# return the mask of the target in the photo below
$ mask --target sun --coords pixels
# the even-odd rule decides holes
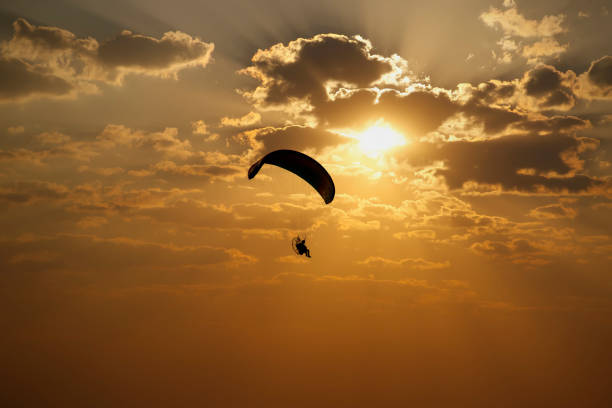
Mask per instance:
[[[376,155],[383,151],[406,144],[406,140],[404,136],[390,127],[389,125],[383,122],[378,122],[362,132],[355,135],[355,136],[359,141],[360,148],[367,154],[371,154]]]
[[[366,155],[373,158],[380,156],[381,153],[392,148],[405,145],[407,141],[403,134],[396,131],[388,124],[381,119],[368,128],[363,131],[357,132],[349,130],[335,131],[340,134],[356,139],[360,150]]]

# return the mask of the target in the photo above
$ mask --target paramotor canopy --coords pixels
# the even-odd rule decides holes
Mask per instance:
[[[277,166],[289,171],[300,177],[311,185],[321,196],[326,204],[332,203],[335,193],[335,187],[332,178],[322,165],[312,158],[302,153],[292,150],[277,150],[267,154],[251,166],[248,171],[248,178],[253,179],[264,164],[269,164]]]

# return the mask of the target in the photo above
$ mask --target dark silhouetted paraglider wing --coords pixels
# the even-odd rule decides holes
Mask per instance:
[[[271,164],[285,169],[297,175],[303,179],[319,192],[319,193],[327,205],[333,200],[335,193],[335,187],[332,178],[322,165],[310,157],[302,153],[291,150],[277,150],[269,153],[249,167],[248,178],[253,179],[264,164]]]

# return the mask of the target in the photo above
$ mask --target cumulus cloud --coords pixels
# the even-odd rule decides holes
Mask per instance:
[[[480,15],[480,19],[488,26],[500,29],[504,34],[527,38],[532,37],[548,37],[565,32],[566,30],[562,25],[565,19],[565,15],[561,14],[557,15],[546,15],[540,20],[531,20],[524,17],[516,8],[516,3],[509,3],[506,10],[502,10],[492,7],[487,11]]]
[[[565,52],[568,48],[568,44],[560,44],[557,40],[550,38],[545,38],[530,45],[523,46],[522,55],[526,58],[528,63],[535,64],[543,57],[556,57]]]
[[[541,65],[531,70],[526,72],[522,81],[522,85],[526,95],[536,99],[540,108],[559,109],[566,110],[574,106],[575,98],[573,90],[573,85],[575,81],[575,74],[572,70],[564,73],[549,65]]]
[[[220,125],[226,127],[245,127],[253,125],[259,123],[261,120],[261,115],[256,112],[250,112],[245,115],[239,118],[235,118],[225,117],[221,118]]]
[[[550,65],[540,64],[526,71],[522,77],[507,81],[493,80],[482,83],[476,86],[469,84],[459,84],[455,93],[456,98],[464,102],[466,107],[475,106],[481,106],[492,112],[497,111],[496,116],[511,118],[508,113],[514,113],[513,117],[517,120],[522,118],[532,120],[523,114],[532,111],[548,111],[552,110],[565,111],[573,108],[579,96],[576,92],[577,77],[575,72],[571,70],[563,72]]]
[[[262,106],[273,106],[286,105],[299,101],[316,104],[327,99],[326,85],[331,82],[349,84],[358,87],[366,87],[380,79],[383,75],[392,71],[393,65],[390,60],[371,53],[372,45],[366,40],[358,36],[352,37],[335,34],[322,34],[307,39],[301,38],[286,45],[277,44],[267,49],[258,51],[252,58],[252,65],[240,71],[260,81],[261,85],[251,92],[243,93],[248,99]]]
[[[526,58],[528,63],[536,64],[546,59],[557,57],[568,49],[568,44],[561,45],[554,37],[567,31],[563,24],[566,18],[565,14],[543,16],[540,20],[525,18],[518,10],[515,1],[504,2],[505,10],[492,7],[480,15],[480,19],[488,26],[500,30],[503,36],[498,42],[503,56],[498,57],[494,50],[493,55],[499,63],[510,63],[515,55],[521,55]]]
[[[202,135],[206,135],[209,133],[207,124],[202,120],[199,120],[191,122],[192,129],[192,133],[195,134]]]
[[[124,31],[119,36],[100,43],[92,37],[78,38],[69,31],[58,27],[36,26],[19,17],[13,24],[14,33],[11,39],[0,44],[0,79],[0,98],[4,100],[23,100],[40,96],[73,96],[78,92],[96,92],[96,82],[102,82],[120,85],[125,75],[131,73],[176,78],[177,73],[184,68],[198,66],[204,67],[209,63],[214,45],[179,31],[166,32],[160,39]]]

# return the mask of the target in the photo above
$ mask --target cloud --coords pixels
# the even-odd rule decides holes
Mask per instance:
[[[516,4],[509,3],[506,10],[502,10],[492,7],[488,11],[481,14],[480,18],[487,26],[500,29],[504,34],[509,35],[526,38],[535,37],[549,37],[568,31],[562,25],[565,19],[565,15],[561,14],[557,15],[546,15],[540,20],[531,20],[526,18],[517,11]]]
[[[160,39],[124,31],[119,36],[100,43],[92,37],[78,38],[71,32],[57,27],[37,26],[31,24],[23,18],[19,18],[13,24],[14,33],[11,39],[1,44],[0,75],[0,100],[23,100],[43,96],[55,97],[75,95],[79,92],[98,92],[97,82],[120,85],[126,74],[137,74],[176,78],[179,71],[185,68],[197,66],[204,67],[209,63],[214,45],[179,31],[166,32]]]
[[[541,252],[539,248],[531,241],[524,239],[515,239],[509,242],[495,241],[486,240],[482,242],[475,242],[470,248],[475,254],[488,256],[505,258],[525,256],[527,254],[537,254]]]
[[[157,160],[161,157],[182,160],[197,157],[189,140],[179,138],[178,129],[174,128],[167,128],[158,132],[146,132],[141,130],[129,128],[123,125],[109,124],[99,133],[93,141],[74,141],[69,136],[59,132],[44,132],[36,136],[35,140],[41,145],[35,149],[18,148],[9,150],[0,150],[0,161],[18,161],[29,162],[40,165],[52,159],[61,158],[68,158],[81,161],[90,161],[95,157],[114,151],[116,155],[121,155],[120,148],[149,150],[150,153],[158,153],[157,157],[153,156],[151,160]]]
[[[201,181],[208,180],[223,180],[227,181],[235,179],[236,177],[245,175],[245,171],[243,167],[234,165],[197,164],[186,164],[178,165],[174,162],[166,160],[157,163],[151,166],[151,170],[160,175],[169,175],[195,177]]]
[[[152,75],[175,77],[177,72],[183,68],[198,66],[205,67],[209,62],[214,47],[213,43],[207,43],[179,31],[172,31],[164,33],[160,39],[132,33],[131,31],[125,30],[118,36],[99,45],[97,56],[99,63],[105,67],[116,68],[124,72],[137,72]]]
[[[529,64],[536,64],[543,57],[556,57],[568,50],[568,44],[560,44],[557,40],[550,38],[545,38],[540,41],[538,41],[530,45],[526,45],[522,50],[522,55],[527,59]]]
[[[44,132],[37,135],[36,138],[41,144],[46,145],[52,145],[65,144],[71,140],[70,136],[64,134],[56,131],[50,132]]]
[[[62,143],[41,149],[35,150],[20,148],[8,150],[0,150],[0,161],[11,162],[29,162],[37,165],[41,165],[50,160],[60,158],[68,158],[80,161],[89,161],[100,153],[96,149],[97,145],[85,142],[67,141],[69,142]]]
[[[39,181],[15,181],[0,185],[0,201],[16,204],[28,204],[36,201],[59,200],[66,199],[69,195],[69,188],[59,184]]]
[[[235,118],[225,117],[221,118],[220,124],[224,127],[245,127],[253,125],[259,123],[261,120],[261,114],[254,112],[250,112],[245,115],[239,118]]]
[[[509,109],[482,104],[470,101],[461,107],[461,111],[468,119],[471,123],[482,124],[484,133],[489,134],[493,134],[498,133],[504,130],[510,125],[523,119],[523,115],[520,113]]]
[[[96,139],[100,147],[109,148],[123,146],[142,148],[151,148],[155,151],[163,154],[164,156],[182,159],[187,159],[193,155],[192,147],[189,140],[182,140],[178,138],[178,129],[174,128],[165,128],[163,131],[147,133],[139,130],[133,130],[122,125],[107,125],[102,132]]]
[[[393,64],[390,60],[371,53],[372,47],[368,41],[358,36],[352,37],[335,34],[321,34],[307,39],[301,38],[286,44],[277,44],[267,49],[258,51],[252,58],[252,65],[240,71],[260,81],[261,85],[251,92],[244,92],[245,97],[262,107],[271,106],[283,106],[299,101],[316,105],[327,99],[326,83],[333,82],[347,84],[358,87],[365,87],[371,85],[393,69]]]
[[[97,228],[108,223],[108,222],[107,218],[99,216],[86,216],[88,217],[84,217],[77,222],[77,225],[81,228],[87,229],[88,228]]]
[[[427,240],[434,240],[436,237],[436,232],[432,230],[415,230],[411,231],[401,232],[393,234],[393,237],[397,239],[407,239],[409,238]]]
[[[587,73],[589,80],[595,84],[603,88],[608,88],[612,87],[612,56],[605,56],[593,62],[592,62]]]
[[[459,111],[460,106],[451,100],[445,92],[436,93],[428,91],[400,92],[393,90],[386,90],[380,93],[373,90],[358,90],[322,103],[316,106],[313,113],[319,121],[321,126],[332,128],[354,128],[361,129],[373,124],[382,118],[395,129],[410,137],[419,137],[438,128],[447,118]]]
[[[396,260],[375,256],[370,256],[363,260],[357,262],[358,264],[373,267],[379,267],[383,266],[392,267],[399,267],[418,270],[429,270],[444,269],[450,267],[450,261],[439,262],[431,261],[420,258],[404,258]]]
[[[527,96],[535,98],[538,102],[539,107],[545,109],[558,109],[567,110],[574,106],[575,98],[573,88],[575,80],[575,74],[572,70],[564,73],[549,65],[541,65],[531,70],[526,72],[521,82],[523,90]]]
[[[13,270],[17,267],[23,270],[30,268],[38,270],[64,270],[84,272],[91,271],[102,271],[106,273],[121,273],[131,270],[160,270],[190,266],[194,268],[200,268],[216,264],[231,266],[256,263],[257,259],[234,248],[227,248],[204,245],[184,246],[151,242],[122,237],[101,238],[91,235],[62,234],[57,236],[41,237],[21,241],[3,242],[0,246],[0,263],[6,271]],[[36,255],[42,253],[56,255],[41,257]],[[32,265],[33,260],[37,265]]]
[[[588,99],[612,99],[612,56],[604,56],[590,63],[588,71],[580,75],[577,82],[576,91],[581,97]]]
[[[266,127],[245,131],[239,134],[236,139],[248,145],[257,155],[280,149],[291,149],[301,151],[312,149],[319,151],[325,148],[351,142],[351,139],[326,130],[304,126],[293,125],[280,128],[272,127]]]
[[[75,90],[75,86],[66,80],[55,75],[47,73],[28,63],[14,58],[4,58],[0,57],[0,101],[24,101],[31,98],[43,96],[51,96],[55,97],[68,95]]]
[[[502,108],[510,111],[514,107],[524,111],[548,111],[553,110],[566,111],[572,109],[579,98],[588,99],[610,99],[612,95],[612,81],[606,78],[612,78],[612,57],[606,56],[591,63],[589,70],[579,75],[571,70],[561,71],[551,65],[540,64],[526,71],[521,78],[506,81],[494,80],[487,81],[475,86],[463,83],[458,85],[452,95],[458,100],[462,101],[468,106],[472,103],[476,103],[497,109]]]
[[[568,44],[562,45],[553,37],[568,31],[563,25],[566,16],[564,14],[543,16],[541,20],[534,20],[528,19],[518,12],[516,3],[512,1],[504,2],[506,9],[502,10],[492,7],[487,11],[482,13],[479,17],[487,26],[501,30],[503,37],[498,41],[503,55],[498,58],[496,52],[492,51],[493,57],[500,63],[510,63],[515,55],[521,55],[526,58],[529,64],[536,64],[547,58],[557,57],[568,49]]]
[[[439,144],[429,143],[414,144],[399,155],[412,164],[419,166],[430,164],[437,160],[444,161],[444,167],[436,170],[436,174],[444,178],[450,189],[462,189],[466,183],[473,182],[481,185],[498,186],[505,191],[532,193],[556,192],[575,193],[585,192],[602,185],[604,181],[577,173],[583,169],[583,163],[579,156],[585,151],[597,148],[599,142],[594,139],[577,137],[561,134],[540,135],[526,134],[517,134],[486,140],[470,141],[456,141]]]
[[[124,173],[124,169],[120,167],[111,167],[113,168],[105,167],[101,167],[93,168],[85,165],[81,165],[76,169],[80,172],[89,172],[97,175],[104,176],[111,176],[120,174]]]
[[[7,128],[7,130],[8,134],[13,135],[21,134],[25,132],[25,127],[21,125],[17,125],[19,126],[12,126]]]
[[[537,132],[541,134],[548,133],[569,133],[574,131],[587,129],[591,127],[590,121],[574,116],[553,116],[539,119],[533,118],[521,122],[514,125],[514,128],[532,132]]]
[[[192,133],[195,134],[202,135],[206,135],[209,133],[208,128],[206,124],[203,120],[199,120],[191,122],[192,129]]]
[[[276,262],[282,263],[295,264],[308,264],[308,260],[303,257],[297,257],[293,255],[286,255],[288,256],[284,256],[276,258]]]
[[[556,204],[551,204],[544,206],[536,208],[530,211],[529,215],[535,218],[544,220],[551,219],[558,219],[567,218],[572,219],[576,217],[577,213],[574,209],[566,206],[562,203],[558,203]]]

